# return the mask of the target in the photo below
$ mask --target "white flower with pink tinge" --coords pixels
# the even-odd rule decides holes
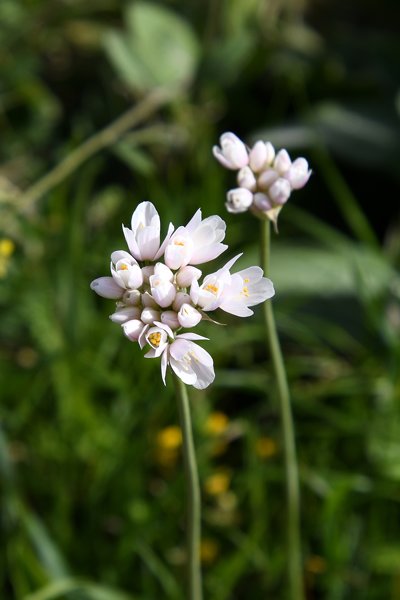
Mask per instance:
[[[250,150],[233,132],[226,132],[220,138],[221,147],[213,146],[213,153],[217,160],[225,167],[231,170],[237,170],[237,181],[238,187],[228,191],[226,205],[228,212],[238,214],[250,209],[258,216],[265,216],[276,224],[280,210],[290,197],[292,191],[304,187],[311,175],[311,171],[305,158],[301,157],[292,161],[287,151],[283,149],[276,153],[274,148],[270,142],[257,141]]]
[[[221,243],[225,236],[226,224],[219,216],[213,215],[203,220],[200,208],[186,226],[179,227],[170,238],[165,248],[164,256],[166,265],[171,269],[175,270],[188,265],[196,265],[204,263],[214,259],[224,252],[228,246]]]
[[[217,272],[206,277],[200,286],[196,280],[192,283],[190,295],[194,304],[199,306],[203,310],[207,312],[217,308],[240,317],[252,316],[253,311],[249,308],[273,297],[275,293],[272,281],[264,276],[261,267],[251,267],[232,274],[230,272],[231,267],[241,255],[237,255]]]
[[[205,277],[201,284],[202,271],[196,266],[218,257],[227,247],[223,242],[226,226],[222,219],[215,215],[203,219],[199,209],[186,226],[180,227],[173,233],[174,228],[171,224],[164,242],[160,244],[160,219],[154,206],[148,202],[140,203],[132,217],[132,229],[123,228],[130,252],[119,250],[111,253],[111,276],[98,278],[91,283],[91,288],[101,297],[117,300],[115,310],[110,316],[111,321],[120,325],[125,336],[145,350],[145,358],[160,358],[162,378],[165,384],[167,366],[184,382],[199,389],[205,389],[214,379],[213,360],[209,354],[194,341],[208,339],[194,333],[181,331],[196,327],[204,318],[211,319],[206,313],[218,309],[243,317],[253,314],[249,307],[260,303],[274,294],[273,286],[258,267],[251,267],[234,274],[230,271],[240,254],[229,261],[219,270]],[[297,164],[298,170],[292,177],[299,179],[302,164]],[[243,180],[245,184],[248,173],[243,172]]]
[[[156,260],[162,256],[166,245],[175,227],[170,222],[166,238],[160,246],[160,218],[157,211],[152,203],[148,202],[141,202],[133,213],[131,221],[131,230],[123,225],[123,230],[126,241],[132,256],[137,260]]]
[[[204,340],[209,339],[193,333],[186,333],[175,335],[169,326],[160,322],[155,322],[153,327],[149,327],[144,328],[138,340],[141,347],[143,347],[147,344],[150,348],[144,358],[152,358],[161,357],[161,371],[164,384],[166,384],[166,374],[168,364],[176,374],[185,384],[192,385],[198,389],[204,389],[215,379],[212,356],[201,347],[193,342],[193,340]]]

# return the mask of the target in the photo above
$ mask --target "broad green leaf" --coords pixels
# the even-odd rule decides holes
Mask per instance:
[[[119,33],[115,31],[108,32],[104,39],[105,49],[119,74],[126,83],[135,90],[142,92],[157,86],[174,87],[186,86],[193,77],[199,57],[199,45],[195,35],[190,27],[181,17],[162,6],[145,2],[138,2],[128,6],[125,17],[126,33]]]

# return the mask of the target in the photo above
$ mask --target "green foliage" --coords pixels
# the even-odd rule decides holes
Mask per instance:
[[[228,222],[229,257],[244,250],[241,267],[258,262],[258,227],[252,215],[224,215],[224,198],[235,179],[212,160],[211,147],[225,129],[234,130],[249,143],[261,136],[308,158],[314,171],[307,188],[294,194],[280,216],[280,234],[273,239],[272,272],[277,292],[274,302],[292,390],[301,473],[304,574],[308,598],[334,600],[400,598],[399,585],[400,260],[398,198],[399,125],[398,96],[399,39],[395,30],[397,3],[386,0],[378,8],[371,2],[317,4],[297,1],[153,2],[4,0],[0,4],[0,295],[1,319],[0,375],[1,407],[0,446],[1,510],[0,597],[5,600],[126,600],[183,599],[184,480],[179,450],[160,445],[159,433],[178,421],[170,377],[164,390],[156,360],[148,362],[107,318],[114,308],[89,292],[89,281],[107,272],[109,252],[122,247],[121,222],[127,223],[136,204],[145,199],[156,203],[164,225],[185,223],[199,206],[205,215],[219,213]],[[191,390],[203,492],[205,597],[215,600],[247,599],[286,598],[284,479],[279,414],[259,309],[251,320],[221,317],[226,326],[201,325],[216,366],[216,384],[203,393]],[[103,131],[141,100],[148,113],[104,141]],[[219,471],[227,474],[228,488],[217,495],[207,492],[207,480]],[[155,88],[166,88],[174,94],[156,105],[149,99]],[[54,168],[75,151],[76,162],[54,179]],[[218,410],[228,417],[218,433],[209,426]],[[93,136],[96,143],[82,154],[82,143]]]

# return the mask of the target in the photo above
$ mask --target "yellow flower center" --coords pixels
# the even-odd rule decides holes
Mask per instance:
[[[128,270],[128,266],[125,264],[123,264],[119,266],[119,270]]]
[[[210,292],[214,294],[215,296],[217,293],[219,288],[216,285],[212,284],[208,284],[205,288],[205,290]]]
[[[158,348],[160,344],[161,338],[161,333],[159,332],[154,332],[148,336],[148,340],[151,345]]]

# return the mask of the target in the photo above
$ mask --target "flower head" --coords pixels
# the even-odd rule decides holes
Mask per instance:
[[[305,186],[311,174],[306,159],[301,157],[292,161],[287,151],[283,148],[276,153],[272,143],[258,140],[250,150],[234,133],[229,132],[222,135],[220,139],[221,147],[213,146],[213,154],[222,165],[231,170],[237,170],[237,181],[238,187],[227,192],[226,209],[231,213],[241,213],[251,209],[257,216],[269,218],[276,226],[279,213],[293,191]]]
[[[215,215],[203,219],[199,209],[186,226],[179,227],[175,232],[171,223],[165,241],[160,245],[160,220],[154,205],[145,201],[139,205],[133,214],[130,229],[124,228],[124,233],[130,252],[119,250],[111,254],[111,276],[96,278],[90,286],[101,297],[117,300],[115,311],[110,315],[110,319],[121,326],[125,336],[145,351],[145,358],[160,358],[162,378],[165,384],[168,367],[186,383],[200,389],[206,388],[215,378],[212,356],[195,342],[207,339],[195,333],[181,331],[196,327],[208,312],[218,309],[240,316],[248,316],[254,313],[248,308],[271,297],[274,293],[272,283],[264,277],[260,267],[252,267],[231,275],[231,268],[241,255],[237,255],[217,271],[206,276],[200,284],[202,272],[197,266],[217,257],[228,247],[221,243],[225,236],[226,225],[222,219]]]

